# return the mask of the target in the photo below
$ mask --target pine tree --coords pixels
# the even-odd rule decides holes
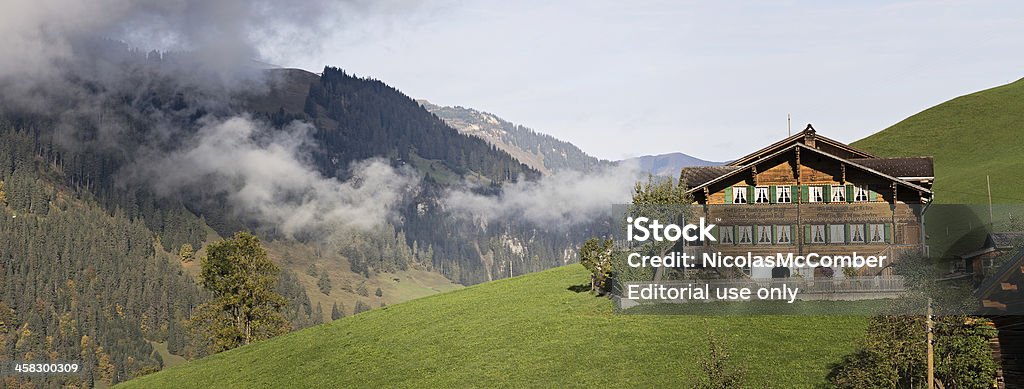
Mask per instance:
[[[306,273],[308,275],[312,277],[316,277],[319,275],[316,267],[315,264],[311,263],[308,267]]]
[[[343,303],[339,308],[339,303],[335,302],[332,307],[331,318],[332,320],[336,320],[345,317],[344,311],[344,307]]]
[[[355,306],[354,313],[354,314],[358,314],[372,309],[369,305],[365,303],[362,300],[358,300]]]
[[[356,293],[361,296],[368,297],[369,293],[368,292],[365,281],[364,281],[360,283],[360,284],[357,288]]]
[[[330,295],[331,287],[332,289],[332,284],[328,274],[326,271],[320,273],[320,276],[317,284],[321,292],[326,295]]]

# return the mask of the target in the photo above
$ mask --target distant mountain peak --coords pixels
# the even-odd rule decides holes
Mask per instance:
[[[521,162],[545,174],[560,170],[591,171],[599,166],[611,164],[610,162],[590,156],[573,144],[506,120],[494,114],[460,106],[440,106],[423,99],[415,100],[427,110],[440,118],[450,126],[462,133],[480,138],[508,153]]]
[[[677,177],[682,168],[694,166],[713,166],[722,165],[722,162],[715,162],[703,160],[680,152],[653,155],[648,155],[626,159],[620,162],[630,162],[635,163],[639,166],[641,170],[657,176],[664,176]]]

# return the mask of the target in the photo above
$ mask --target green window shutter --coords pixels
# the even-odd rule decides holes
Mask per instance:
[[[799,199],[799,187],[794,185],[790,187],[791,193],[791,202],[796,203]]]
[[[869,188],[868,187],[869,193],[869,200],[873,202],[878,201],[879,194]]]
[[[811,229],[811,225],[806,225],[805,223],[804,227],[804,231],[805,235],[803,240],[805,244],[814,241],[812,240]]]
[[[888,244],[893,242],[893,235],[892,226],[890,223],[886,223],[884,226],[885,240]]]
[[[822,185],[822,190],[825,203],[826,202],[830,202],[831,200],[831,186],[829,185],[824,185],[823,187]]]
[[[790,236],[789,234],[791,244],[795,244],[797,238],[796,235],[796,231],[797,225],[791,225],[789,226],[790,232]]]
[[[751,228],[751,234],[752,232],[751,240],[751,244],[755,245],[758,244],[758,237],[759,239],[758,230],[758,226],[754,224]]]
[[[754,204],[755,202],[755,187],[753,186],[747,186],[747,203],[750,204]]]
[[[727,204],[731,204],[733,201],[733,189],[732,187],[728,187],[726,188],[725,189],[725,198],[724,202]]]
[[[777,238],[777,234],[776,227],[775,225],[772,225],[770,229],[770,234],[771,234],[770,238],[770,242],[775,243]]]
[[[851,184],[847,184],[846,187],[846,198],[847,202],[853,202],[854,200],[854,195],[855,191],[854,190],[854,186]]]
[[[714,225],[711,230],[712,230],[712,235],[715,239],[716,240],[712,242],[708,242],[708,243],[713,244],[719,244],[720,234],[720,228],[718,225]]]
[[[776,204],[776,197],[777,187],[774,185],[770,186],[769,187],[769,202],[774,204],[775,202]]]
[[[809,190],[807,185],[802,185],[801,187],[800,185],[802,203],[806,203],[809,202]]]
[[[845,224],[844,227],[844,242],[851,242],[850,235],[851,226],[849,224]]]
[[[732,226],[728,227],[731,228],[733,232],[733,240],[732,238],[733,243],[731,244],[736,245],[738,244],[738,240],[737,235],[738,231],[737,226]]]

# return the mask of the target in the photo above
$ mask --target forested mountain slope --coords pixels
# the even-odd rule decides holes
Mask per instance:
[[[539,174],[479,138],[460,134],[397,90],[378,81],[354,77],[336,68],[326,68],[322,77],[300,70],[240,71],[239,79],[179,72],[187,60],[175,55],[127,50],[117,42],[102,42],[96,50],[104,55],[70,62],[64,73],[24,95],[3,94],[0,108],[0,360],[82,360],[86,375],[51,378],[53,385],[114,384],[161,368],[162,360],[153,345],[188,358],[206,355],[205,340],[194,337],[186,326],[192,309],[209,298],[194,282],[206,243],[241,230],[254,230],[270,248],[271,258],[283,268],[276,290],[288,300],[283,310],[293,329],[457,287],[451,282],[476,283],[508,275],[514,261],[516,275],[564,264],[566,253],[580,237],[566,233],[551,234],[514,221],[491,224],[462,220],[444,209],[443,197],[452,190],[498,194],[505,183],[535,179]],[[18,386],[24,378],[4,377],[5,385]]]
[[[192,308],[208,298],[181,266],[179,256],[168,253],[160,240],[183,245],[202,242],[206,227],[177,202],[155,206],[151,197],[129,207],[104,208],[92,192],[67,186],[67,169],[88,170],[78,162],[54,163],[55,150],[52,136],[43,130],[21,129],[10,122],[0,123],[0,298],[0,360],[38,361],[53,358],[83,362],[83,376],[51,377],[49,382],[73,385],[93,383],[111,384],[160,369],[163,363],[151,343],[163,342],[171,353],[193,357],[205,355],[203,340],[192,337],[185,325]],[[308,297],[298,284],[286,276],[277,288],[290,301],[284,311],[296,329],[323,321],[312,316]],[[2,378],[14,386],[18,378],[9,376]]]

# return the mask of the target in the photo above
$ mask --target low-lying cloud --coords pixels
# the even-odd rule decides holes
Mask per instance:
[[[27,76],[47,75],[57,63],[70,59],[81,44],[98,39],[118,40],[143,50],[188,51],[201,58],[205,67],[235,66],[240,62],[262,59],[259,42],[270,40],[287,41],[280,34],[308,36],[329,28],[327,17],[337,9],[337,3],[325,0],[306,0],[282,2],[266,0],[231,0],[217,1],[195,0],[8,0],[0,3],[0,78],[12,75]]]
[[[587,173],[569,170],[559,171],[535,181],[523,181],[505,185],[501,193],[493,197],[462,190],[450,191],[442,201],[445,208],[459,215],[489,221],[511,218],[525,220],[540,226],[562,229],[593,221],[597,218],[611,215],[613,205],[626,203],[630,201],[634,185],[642,174],[637,166],[630,164],[618,164]]]
[[[411,172],[392,168],[386,161],[373,159],[354,163],[350,168],[350,179],[344,182],[324,176],[314,169],[305,157],[311,145],[309,135],[311,125],[295,122],[283,129],[272,130],[245,116],[219,121],[212,121],[203,126],[189,144],[174,152],[157,155],[153,161],[134,171],[126,179],[145,181],[159,194],[170,196],[179,191],[199,192],[208,195],[224,196],[239,215],[261,225],[274,227],[287,236],[330,231],[339,228],[370,228],[389,220],[397,207],[407,194],[418,186],[418,179]]]

